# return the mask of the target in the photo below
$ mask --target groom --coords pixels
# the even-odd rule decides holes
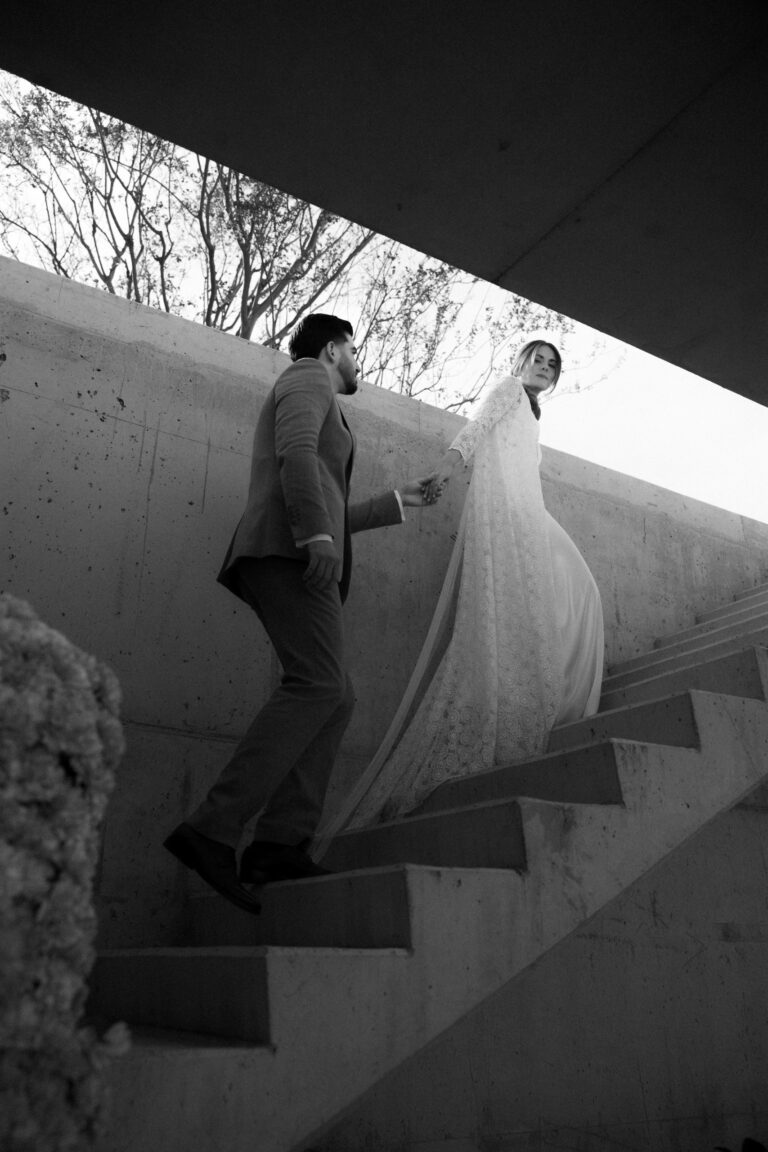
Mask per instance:
[[[351,324],[334,316],[318,313],[305,316],[288,341],[292,364],[281,374],[263,406],[256,427],[247,504],[217,579],[254,609],[271,640],[283,669],[281,682],[257,716],[200,806],[165,840],[165,847],[228,900],[257,914],[258,900],[243,886],[325,874],[306,852],[318,823],[336,753],[354,707],[353,688],[345,667],[342,607],[349,585],[351,562],[350,533],[402,522],[404,505],[432,503],[424,494],[426,479],[408,481],[398,489],[348,507],[354,442],[337,397],[357,392],[359,369]],[[235,853],[245,824],[260,811],[254,841],[244,850],[238,876]]]

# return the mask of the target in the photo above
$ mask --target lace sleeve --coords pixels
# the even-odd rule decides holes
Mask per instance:
[[[485,398],[475,418],[471,419],[460,431],[449,447],[458,451],[466,464],[472,458],[480,441],[502,417],[519,408],[524,392],[519,380],[512,376],[507,376],[495,383]]]

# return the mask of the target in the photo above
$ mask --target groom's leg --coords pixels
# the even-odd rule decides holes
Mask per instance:
[[[313,837],[320,819],[331,773],[341,741],[353,711],[355,700],[351,679],[347,676],[347,689],[340,705],[305,750],[271,796],[253,831],[254,840],[293,845]]]
[[[281,682],[253,722],[202,804],[186,821],[200,833],[236,848],[244,825],[267,804],[290,773],[292,782],[286,789],[297,809],[295,820],[282,799],[269,830],[269,838],[293,845],[307,836],[306,827],[317,823],[337,747],[352,712],[351,690],[343,662],[344,648],[341,604],[337,584],[323,590],[309,589],[303,580],[305,563],[278,557],[241,561],[238,567],[241,591],[259,616],[275,648],[283,670]],[[259,832],[267,839],[266,827]]]

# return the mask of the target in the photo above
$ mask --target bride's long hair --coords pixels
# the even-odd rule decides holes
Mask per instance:
[[[512,366],[512,375],[521,376],[533,361],[539,349],[545,347],[550,348],[554,354],[556,364],[554,380],[547,392],[552,391],[558,382],[562,369],[562,358],[559,350],[552,342],[542,339],[538,339],[527,342],[519,349]],[[541,411],[537,395],[525,389],[531,408],[537,420],[541,418]]]

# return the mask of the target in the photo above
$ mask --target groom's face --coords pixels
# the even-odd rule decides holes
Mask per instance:
[[[344,343],[336,344],[339,353],[338,368],[343,384],[342,393],[349,395],[354,394],[358,389],[358,378],[360,369],[357,358],[357,350],[350,336]]]

